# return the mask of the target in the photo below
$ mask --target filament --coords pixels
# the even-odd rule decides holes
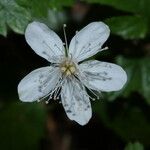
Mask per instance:
[[[67,58],[68,54],[69,49],[66,35],[66,29],[65,31],[66,25],[65,23],[63,26],[63,29],[64,35],[66,48],[65,51],[66,56]]]

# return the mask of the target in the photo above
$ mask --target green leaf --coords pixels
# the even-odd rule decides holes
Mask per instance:
[[[37,150],[39,145],[38,145],[43,135],[44,131],[45,113],[46,115],[44,108],[39,104],[34,104],[28,103],[30,104],[24,103],[14,103],[10,104],[5,104],[0,110],[0,149],[11,150]]]
[[[38,19],[39,20],[42,18],[47,16],[48,10],[50,7],[50,0],[43,0],[45,1],[41,0],[36,1],[38,0],[17,0],[17,3],[22,6],[28,10],[28,13],[29,11],[32,17],[32,20]]]
[[[5,15],[4,17],[4,11],[2,10],[0,10],[0,34],[6,37],[7,33],[7,29],[6,24],[4,20]]]
[[[150,11],[149,7],[150,5],[150,1],[148,0],[85,0],[92,3],[98,3],[108,5],[120,10],[131,12],[133,12],[137,14],[141,14],[146,17],[150,17]]]
[[[121,36],[126,39],[133,39],[144,38],[146,36],[147,30],[148,28],[147,23],[142,17],[138,16],[121,16],[119,17],[114,17],[106,20],[106,23],[110,26],[111,32],[120,36]]]
[[[24,30],[31,18],[30,14],[25,8],[21,7],[13,0],[0,0],[0,20],[2,28],[1,27],[1,32],[0,32],[2,35],[6,35],[7,31],[6,33],[6,24],[14,31],[18,33],[23,34],[24,32]]]
[[[150,10],[149,8],[150,4],[150,0],[85,0],[88,2],[93,3],[97,3],[106,5],[111,6],[119,10],[120,10],[133,13],[134,16],[123,16],[111,18],[108,21],[112,29],[113,33],[120,35],[125,38],[128,39],[144,38],[147,32],[149,32],[148,29],[150,21]]]
[[[66,22],[67,18],[65,13],[64,12],[64,11],[55,10],[51,10],[49,9],[47,18],[44,20],[42,21],[46,23],[45,24],[49,25],[50,28],[56,30],[62,28],[63,24]]]
[[[74,0],[62,0],[64,1],[58,0],[50,0],[51,9],[52,8],[60,8],[64,6],[72,6],[74,4]]]
[[[64,1],[58,0],[37,0],[39,1],[35,0],[17,0],[18,4],[24,7],[30,11],[32,15],[32,18],[35,19],[39,20],[43,18],[47,17],[49,10],[49,9],[52,10],[63,9],[61,8],[65,6],[69,6],[73,5],[73,2],[75,1],[71,0],[62,0]]]
[[[138,142],[134,142],[136,143],[130,143],[126,146],[125,150],[144,150],[144,149],[143,145]]]
[[[147,146],[149,146],[150,145],[149,141],[150,137],[150,124],[148,118],[149,114],[147,114],[147,117],[140,107],[136,106],[131,106],[130,104],[126,103],[119,105],[121,107],[117,107],[119,106],[115,107],[114,103],[112,108],[112,103],[105,101],[94,102],[93,106],[93,110],[98,114],[101,120],[105,125],[107,127],[114,131],[120,138],[126,142],[134,141],[138,141],[142,143]],[[131,99],[128,101],[132,101],[132,99]]]
[[[118,64],[122,66],[126,71],[127,72],[128,80],[124,88],[118,92],[114,92],[109,94],[108,97],[110,96],[110,99],[114,100],[117,96],[121,95],[126,97],[130,95],[130,93],[136,91],[138,92],[145,97],[145,99],[149,105],[150,103],[150,63],[149,58],[146,58],[126,59],[122,57],[118,57],[117,60]]]

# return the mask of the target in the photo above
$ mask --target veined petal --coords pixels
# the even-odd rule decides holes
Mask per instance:
[[[79,62],[94,55],[98,52],[99,52],[102,46],[109,36],[110,32],[109,27],[105,24],[102,22],[94,22],[89,24],[76,34],[71,41],[69,48],[69,52],[72,56],[74,58]]]
[[[81,69],[80,79],[86,86],[94,90],[101,91],[107,91],[105,92],[111,91],[115,91],[119,90],[123,87],[127,80],[127,76],[125,71],[119,66],[115,64],[104,62],[102,62],[94,60],[95,61],[87,61],[79,65],[80,71]]]
[[[80,85],[80,84],[77,80],[73,79],[74,80],[66,79],[65,82],[62,87],[61,96],[62,103],[68,117],[70,119],[75,121],[81,125],[83,125],[87,124],[92,115],[91,106],[89,98],[86,92],[84,87]]]
[[[59,61],[59,58],[65,54],[64,48],[63,44],[61,40],[55,32],[48,28],[45,24],[37,22],[33,21],[35,22],[30,23],[27,27],[26,31],[25,32],[25,37],[27,42],[30,46],[37,54],[46,59],[50,62],[54,62],[54,63]]]
[[[49,67],[43,67],[35,70],[30,73],[21,80],[18,86],[18,91],[20,100],[26,102],[32,102],[38,100],[43,97],[47,95],[50,91],[54,89],[60,77],[60,74],[57,68],[52,67],[48,66]]]

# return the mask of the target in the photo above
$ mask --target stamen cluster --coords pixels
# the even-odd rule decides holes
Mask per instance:
[[[60,65],[60,69],[63,75],[67,76],[71,76],[71,75],[75,74],[76,70],[77,70],[76,67],[75,63],[69,59],[67,59],[63,61]]]

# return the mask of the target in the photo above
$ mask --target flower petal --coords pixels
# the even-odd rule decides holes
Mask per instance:
[[[25,32],[25,37],[27,42],[31,47],[37,54],[51,62],[58,62],[58,57],[59,59],[61,55],[62,57],[65,53],[63,44],[61,40],[55,32],[54,32],[45,25],[45,24],[37,22],[33,21],[35,22],[30,23],[27,27],[26,31]]]
[[[47,95],[51,90],[53,90],[57,83],[60,77],[59,71],[55,68],[48,66],[50,67],[45,67],[37,69],[28,74],[27,76],[22,79],[18,86],[18,91],[20,100],[26,102],[32,102],[38,100],[43,97]]]
[[[80,124],[80,125],[84,125],[87,124],[92,115],[91,106],[89,98],[86,92],[84,87],[82,87],[78,81],[74,79],[75,80],[66,79],[64,85],[62,87],[61,97],[63,106],[69,119],[73,120]]]
[[[79,62],[94,55],[98,52],[99,52],[102,46],[109,36],[110,32],[109,27],[105,24],[102,22],[94,22],[89,24],[76,34],[71,41],[69,48],[69,52],[75,60]]]
[[[94,60],[95,61],[87,61],[79,65],[81,72],[80,76],[81,74],[80,80],[88,87],[94,90],[101,91],[107,91],[105,92],[111,91],[115,91],[119,90],[123,87],[127,80],[127,76],[125,71],[119,66],[115,64],[104,62],[102,62]]]

